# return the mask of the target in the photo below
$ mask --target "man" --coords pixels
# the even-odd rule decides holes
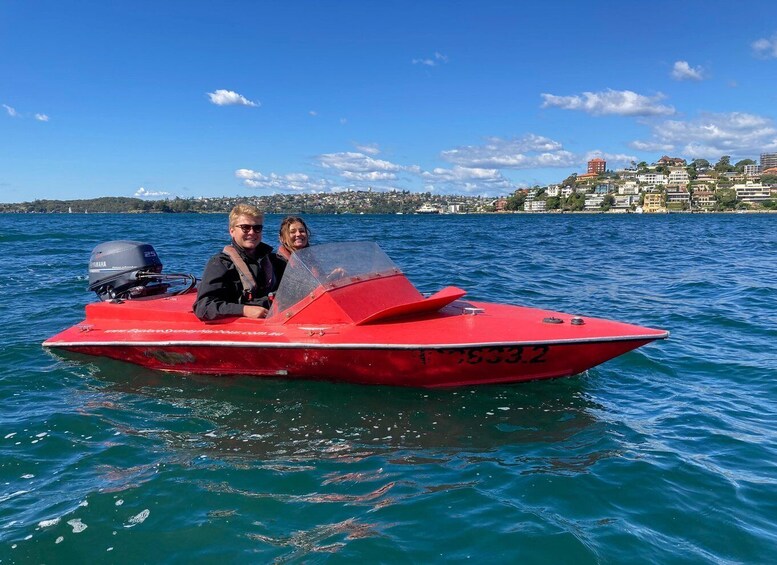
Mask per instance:
[[[242,316],[252,318],[264,318],[267,314],[269,306],[268,294],[277,289],[285,265],[277,259],[270,246],[262,243],[263,221],[263,213],[253,205],[245,204],[237,204],[231,211],[229,217],[229,232],[232,238],[231,245],[226,246],[222,252],[212,256],[206,266],[194,305],[194,311],[198,318],[207,321],[230,316]]]

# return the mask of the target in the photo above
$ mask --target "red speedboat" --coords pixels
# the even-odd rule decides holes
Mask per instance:
[[[668,331],[532,308],[464,300],[465,291],[451,286],[425,298],[375,243],[355,242],[312,246],[293,255],[266,319],[231,318],[207,323],[196,318],[191,309],[196,295],[190,287],[180,294],[172,292],[164,276],[152,246],[130,242],[108,242],[112,252],[121,243],[142,259],[135,264],[94,251],[90,264],[90,287],[105,300],[86,305],[86,319],[43,342],[45,347],[120,360],[163,371],[220,375],[245,375],[328,380],[370,384],[434,387],[516,382],[574,375],[650,342],[668,337]]]

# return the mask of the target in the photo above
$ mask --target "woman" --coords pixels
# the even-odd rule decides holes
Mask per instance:
[[[291,259],[291,255],[295,252],[310,246],[310,231],[303,219],[297,216],[288,216],[282,220],[279,231],[279,239],[280,245],[276,257],[286,264]],[[320,277],[329,282],[342,278],[346,275],[346,271],[341,268],[335,268],[327,276],[322,276],[319,269],[314,265],[311,265],[311,270],[316,277]]]
[[[279,231],[279,238],[280,246],[277,253],[278,257],[287,262],[291,258],[291,254],[310,245],[309,240],[310,232],[306,224],[303,219],[297,216],[288,216],[282,220]]]

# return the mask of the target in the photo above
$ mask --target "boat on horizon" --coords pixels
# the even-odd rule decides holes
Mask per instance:
[[[573,376],[645,344],[669,337],[667,331],[607,320],[519,306],[464,300],[465,291],[451,285],[425,298],[375,242],[351,242],[313,246],[293,253],[266,319],[234,317],[206,323],[196,318],[192,309],[196,295],[192,282],[176,292],[166,278],[191,276],[162,273],[162,265],[151,245],[119,240],[97,246],[90,261],[90,287],[102,300],[86,305],[86,319],[44,341],[44,348],[118,360],[172,373],[317,379],[377,385],[436,387],[506,383]]]
[[[441,213],[440,209],[428,203],[425,203],[414,212],[417,214],[439,214]]]

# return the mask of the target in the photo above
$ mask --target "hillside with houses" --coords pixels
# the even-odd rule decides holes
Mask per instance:
[[[511,197],[500,199],[495,206],[497,210],[519,210],[529,212],[576,211],[641,212],[649,213],[681,211],[777,210],[777,153],[763,153],[759,164],[749,158],[732,164],[729,156],[724,156],[714,165],[704,159],[695,159],[688,163],[684,158],[664,156],[654,163],[632,163],[631,167],[612,171],[607,170],[605,160],[597,158],[588,161],[587,173],[570,175],[562,183],[516,191]]]

